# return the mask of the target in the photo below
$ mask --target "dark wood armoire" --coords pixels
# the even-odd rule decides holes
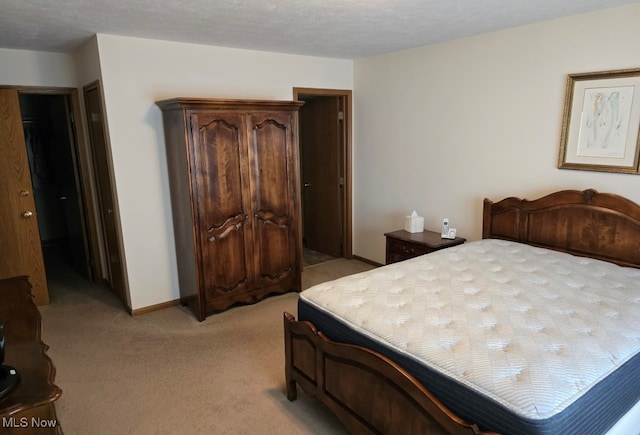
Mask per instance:
[[[166,146],[181,300],[192,308],[200,322],[209,314],[226,309],[236,304],[255,303],[268,295],[301,290],[301,257],[299,174],[297,111],[303,102],[175,98],[156,102],[162,111]]]

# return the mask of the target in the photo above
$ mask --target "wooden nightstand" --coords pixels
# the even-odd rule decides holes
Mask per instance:
[[[383,234],[386,236],[386,264],[390,264],[446,248],[462,244],[467,240],[460,237],[453,239],[442,239],[440,233],[429,231],[425,231],[418,233],[410,233],[403,230],[399,230]]]

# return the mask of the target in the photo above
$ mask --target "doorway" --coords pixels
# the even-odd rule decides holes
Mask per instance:
[[[78,92],[75,88],[53,88],[0,86],[0,147],[3,157],[0,161],[0,222],[0,238],[4,243],[0,256],[0,277],[22,275],[29,276],[36,305],[50,304],[49,281],[63,279],[67,285],[72,280],[80,286],[92,282],[115,291],[109,280],[103,235],[104,224],[100,218],[95,186],[94,153],[85,139],[84,130],[80,125],[82,114]],[[127,294],[116,292],[125,307],[130,311]],[[54,262],[45,266],[44,256]],[[91,119],[98,118],[91,112]]]
[[[304,265],[308,266],[321,262],[337,258],[352,258],[351,227],[351,91],[307,88],[294,88],[294,99],[306,102],[299,111],[299,129],[302,219],[302,238]]]
[[[30,172],[33,196],[37,213],[37,219],[47,278],[49,281],[53,272],[68,269],[88,280],[93,279],[83,200],[83,195],[78,162],[77,145],[69,96],[60,94],[19,93],[19,101]]]
[[[89,186],[89,178],[77,155],[83,144],[82,129],[78,129],[75,120],[80,119],[79,103],[77,90],[70,88],[53,88],[0,86],[0,147],[2,154],[0,161],[0,222],[0,238],[3,242],[0,265],[0,277],[23,275],[29,276],[34,302],[38,305],[50,304],[48,276],[43,257],[43,246],[58,246],[62,253],[54,257],[63,260],[77,271],[78,276],[91,278],[96,276],[91,264],[87,238],[84,204],[85,186]]]

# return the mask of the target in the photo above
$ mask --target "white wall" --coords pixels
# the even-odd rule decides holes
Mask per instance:
[[[74,62],[77,80],[78,80],[78,87],[83,87],[101,78],[100,61],[98,54],[97,37],[94,36],[77,50],[74,54]]]
[[[106,111],[114,168],[132,308],[137,309],[179,298],[177,273],[161,113],[154,101],[174,97],[206,97],[292,100],[294,87],[353,89],[353,61],[289,55],[105,35],[97,35],[97,39]]]
[[[384,263],[384,232],[402,228],[404,215],[415,209],[425,216],[425,227],[438,231],[443,217],[448,217],[460,236],[473,240],[481,237],[482,201],[485,196],[497,201],[508,195],[532,199],[556,190],[594,188],[599,191],[617,193],[640,203],[640,176],[634,175],[557,169],[567,74],[640,67],[640,3],[628,6],[510,29],[446,43],[354,61],[354,163],[354,254]]]
[[[67,54],[18,50],[0,48],[0,85],[23,86],[60,87],[77,87],[77,82],[73,55]]]

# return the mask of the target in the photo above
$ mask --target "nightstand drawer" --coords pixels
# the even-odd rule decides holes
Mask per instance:
[[[433,250],[424,246],[420,246],[406,242],[390,239],[389,240],[387,250],[388,255],[392,256],[396,261],[400,261],[406,259],[411,258],[431,252]]]
[[[441,238],[440,234],[432,231],[425,231],[418,233],[410,233],[403,230],[385,233],[386,241],[386,264],[389,264],[426,254],[442,249],[454,246],[459,245],[465,242],[465,238],[457,237],[454,239],[445,239]]]

